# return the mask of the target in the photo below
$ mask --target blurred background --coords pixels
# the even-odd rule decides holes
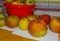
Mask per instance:
[[[35,8],[44,8],[55,9],[60,10],[60,0],[35,0],[36,6]],[[4,10],[3,11],[5,14],[7,12],[3,4],[4,2],[4,0],[0,0],[0,11]],[[54,11],[46,11],[40,10],[36,10],[35,13],[39,14],[40,13],[44,13],[49,14],[47,13],[52,12]],[[60,12],[56,12],[59,14],[55,14],[58,15],[59,15]],[[52,13],[49,15],[54,14]],[[54,13],[55,13],[55,12],[54,12]]]

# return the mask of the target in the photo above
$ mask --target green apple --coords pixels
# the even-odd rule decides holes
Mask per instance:
[[[4,16],[1,12],[0,14],[0,18],[4,18]]]
[[[19,20],[19,24],[18,25],[20,29],[24,31],[28,30],[28,28],[30,21],[29,19],[25,17],[26,18],[23,18]]]
[[[24,4],[18,1],[14,1],[14,2],[11,3],[13,4],[18,5],[22,5]]]
[[[15,1],[23,2],[26,0],[17,0]]]
[[[1,12],[0,14],[0,27],[5,26],[5,18],[3,14]]]
[[[5,0],[5,2],[10,3],[11,3],[15,0]]]
[[[0,27],[5,26],[5,19],[4,18],[0,18]]]
[[[21,3],[15,1],[11,3],[17,5]]]
[[[25,0],[15,0],[21,3],[19,4],[25,4]]]
[[[33,0],[26,0],[25,4],[31,5],[29,4],[35,4],[35,1]]]

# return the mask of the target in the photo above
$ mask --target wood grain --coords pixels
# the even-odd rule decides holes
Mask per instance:
[[[58,41],[60,41],[60,33],[58,33]]]
[[[11,31],[5,30],[0,28],[0,41],[37,41],[33,39],[28,39],[28,38],[16,35],[11,33]]]

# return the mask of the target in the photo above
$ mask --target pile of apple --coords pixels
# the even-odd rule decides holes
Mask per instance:
[[[28,31],[30,35],[34,36],[32,37],[37,37],[37,38],[45,36],[47,33],[48,29],[47,25],[49,25],[50,30],[54,32],[59,32],[60,34],[60,18],[55,17],[53,18],[52,18],[48,15],[47,14],[43,15],[43,14],[38,16],[38,17],[35,15],[31,15],[24,17],[20,19],[16,16],[13,15],[5,16],[4,15],[0,13],[0,27],[7,26],[9,28],[16,28],[18,26],[19,29],[23,31]]]
[[[5,3],[8,3],[17,5],[21,5],[28,4],[28,5],[35,4],[34,0],[5,0]]]

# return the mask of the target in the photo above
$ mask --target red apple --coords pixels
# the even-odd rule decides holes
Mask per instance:
[[[6,18],[6,23],[7,27],[12,28],[13,28],[17,27],[19,19],[17,16],[15,16],[11,15]]]
[[[40,15],[38,18],[40,19],[38,20],[42,20],[48,24],[49,24],[49,23],[51,19],[49,15],[45,14],[44,15]]]
[[[47,32],[48,28],[47,29],[47,25],[44,21],[38,20],[40,21],[36,20],[35,21],[31,21],[29,25],[29,30],[28,30],[31,35],[38,38],[41,37],[45,36]]]

